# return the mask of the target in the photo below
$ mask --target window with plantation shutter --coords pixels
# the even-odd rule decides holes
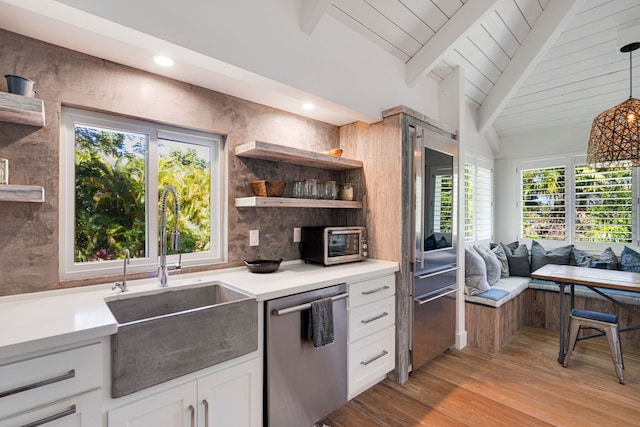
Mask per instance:
[[[492,178],[492,169],[478,166],[476,171],[475,224],[475,228],[476,240],[490,240],[492,237],[492,207],[493,203]]]
[[[465,163],[464,175],[465,189],[464,196],[465,194],[465,212],[464,235],[465,241],[472,241],[474,238],[474,205],[473,201],[474,197],[474,193],[475,169],[473,165],[469,163]]]
[[[565,166],[560,167],[551,167],[532,169],[522,169],[521,174],[521,237],[527,239],[565,240],[566,232],[566,193]]]
[[[491,162],[468,155],[464,166],[465,200],[465,241],[472,242],[477,242],[484,241],[485,244],[492,239],[493,229],[493,182]]]
[[[594,169],[583,165],[575,165],[575,241],[587,242],[632,243],[632,212],[633,208],[632,183],[632,170],[628,168],[614,168]]]

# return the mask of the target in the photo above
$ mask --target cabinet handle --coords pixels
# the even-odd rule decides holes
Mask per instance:
[[[205,427],[209,427],[209,405],[207,400],[205,399],[203,399],[202,403],[204,407],[204,418],[205,416],[204,424],[205,422]]]
[[[22,427],[35,427],[43,425],[51,422],[65,417],[76,413],[76,405],[72,405],[70,408],[61,412],[39,420],[28,424],[23,425]]]
[[[381,353],[365,361],[361,361],[361,364],[365,366],[383,357],[389,353],[385,350],[384,349]]]
[[[12,395],[37,388],[65,380],[70,379],[75,377],[75,370],[70,370],[68,373],[55,377],[40,381],[30,384],[22,386],[6,391],[0,393],[0,398],[6,397]]]
[[[382,291],[389,289],[389,286],[386,286],[386,285],[379,288],[373,290],[365,291],[361,291],[362,295],[369,295]]]
[[[361,323],[367,324],[374,321],[389,315],[389,313],[385,312],[366,320],[361,320]]]
[[[191,423],[191,427],[195,427],[195,409],[193,405],[189,405],[188,410],[189,408],[190,413]]]

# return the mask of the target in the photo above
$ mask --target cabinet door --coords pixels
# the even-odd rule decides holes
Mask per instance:
[[[195,427],[196,413],[196,386],[194,382],[190,382],[166,391],[155,394],[114,409],[108,412],[108,427]]]
[[[198,384],[198,391],[200,418],[199,427],[259,427],[262,423],[262,358],[256,358],[199,379]]]
[[[10,427],[30,425],[48,427],[93,427],[102,425],[101,404],[102,393],[99,389],[55,402],[51,404],[41,406],[25,412],[0,420],[0,427]]]

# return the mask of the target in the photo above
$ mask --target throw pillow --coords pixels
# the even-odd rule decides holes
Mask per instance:
[[[592,267],[592,263],[594,263],[594,257],[586,252],[575,248],[574,247],[572,253],[575,260],[575,265],[581,267]]]
[[[509,272],[510,276],[530,277],[530,272],[529,253],[527,247],[523,244],[512,250],[509,245],[502,244],[504,250],[507,256],[509,267]]]
[[[501,264],[501,277],[509,277],[509,268],[507,256],[505,251],[501,245],[496,245],[492,250]]]
[[[606,266],[605,268],[609,270],[619,270],[619,262],[617,257],[611,248],[612,247],[607,247],[600,255],[598,259],[598,264],[605,264]]]
[[[501,276],[501,266],[500,262],[494,253],[487,247],[483,247],[473,246],[474,250],[479,254],[485,263],[486,267],[487,277],[487,281],[490,286],[496,285]]]
[[[512,251],[513,251],[518,248],[519,244],[518,240],[513,242],[508,244],[501,243],[495,244],[497,243],[490,243],[490,249],[494,250],[493,249],[498,246],[504,246],[508,248]]]
[[[620,257],[621,261],[621,269],[624,271],[636,272],[640,272],[640,253],[637,252],[625,246],[622,252]]]
[[[546,251],[543,246],[534,240],[531,247],[531,271],[534,271],[548,264],[552,264],[569,265],[571,254],[573,249],[573,245],[565,246]]]
[[[476,295],[491,289],[490,288],[487,279],[486,265],[478,253],[473,250],[465,249],[465,282],[467,294],[472,295]]]

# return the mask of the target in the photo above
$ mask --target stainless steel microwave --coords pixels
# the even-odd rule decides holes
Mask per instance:
[[[307,262],[326,265],[325,266],[365,260],[367,256],[367,248],[365,227],[357,226],[325,227],[302,227],[301,232],[301,241],[300,245],[301,259]]]

